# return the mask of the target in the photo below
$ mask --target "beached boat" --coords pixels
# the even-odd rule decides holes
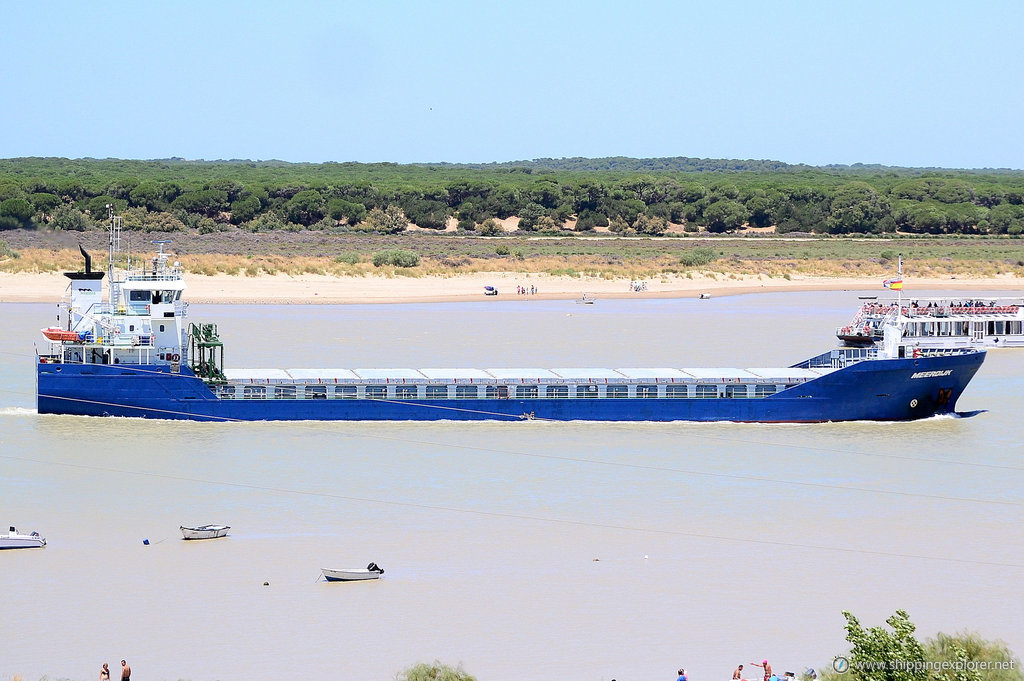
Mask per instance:
[[[322,568],[321,570],[324,577],[327,581],[359,581],[375,579],[379,579],[385,571],[374,563],[370,563],[366,568]]]
[[[223,421],[286,420],[531,420],[809,422],[860,420],[912,420],[955,411],[956,402],[985,359],[984,350],[933,351],[905,345],[893,326],[883,342],[863,348],[835,348],[790,366],[761,368],[643,367],[489,368],[248,369],[224,367],[222,342],[213,323],[189,323],[187,306],[180,300],[185,287],[181,269],[163,250],[141,267],[128,266],[115,278],[119,224],[112,216],[107,300],[101,300],[103,273],[92,272],[87,253],[84,272],[68,273],[70,294],[59,307],[59,327],[79,334],[79,340],[50,341],[49,350],[36,357],[38,413]]]
[[[34,531],[29,534],[23,534],[18,532],[14,526],[10,526],[8,535],[0,535],[0,549],[40,548],[46,546],[46,539]]]
[[[222,525],[204,525],[196,527],[189,527],[181,526],[180,528],[184,539],[189,540],[209,539],[227,536],[230,526]]]
[[[585,292],[581,297],[575,301],[578,304],[594,304],[596,299],[592,297],[588,297],[588,296]]]

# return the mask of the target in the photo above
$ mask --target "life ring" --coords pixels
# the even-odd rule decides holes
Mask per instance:
[[[912,356],[915,360],[921,356],[921,352],[919,348],[914,348],[912,352]]]
[[[170,357],[171,361],[176,362],[180,360],[180,356],[177,354],[171,354]]]

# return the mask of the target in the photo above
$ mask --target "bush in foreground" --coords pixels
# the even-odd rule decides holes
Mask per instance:
[[[395,677],[399,681],[476,681],[475,677],[466,672],[461,665],[454,667],[447,665],[435,660],[432,664],[420,663],[408,669]]]

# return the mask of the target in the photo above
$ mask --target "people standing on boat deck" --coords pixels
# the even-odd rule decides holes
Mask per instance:
[[[110,681],[110,674],[109,670],[108,663],[103,663],[101,670],[99,674],[99,681]]]
[[[683,667],[678,670],[678,674],[677,681],[687,681],[687,676]]]
[[[740,664],[733,673],[732,677],[733,681],[740,681],[742,678],[742,674],[743,666],[744,665]]]
[[[764,681],[769,681],[772,676],[772,669],[770,665],[766,659],[759,664],[755,662],[751,665],[762,667],[764,672]]]
[[[130,667],[125,660],[120,661],[122,665],[121,680],[124,681],[130,681],[131,671]]]

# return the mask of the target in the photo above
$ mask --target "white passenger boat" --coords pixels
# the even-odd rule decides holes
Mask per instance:
[[[914,351],[1011,347],[1024,347],[1024,297],[994,297],[970,295],[950,297],[920,297],[908,298],[903,296],[902,263],[900,258],[897,278],[885,280],[885,286],[897,292],[895,297],[883,299],[873,296],[859,296],[863,301],[851,322],[836,330],[837,338],[848,346],[870,346],[882,341],[884,328],[890,325],[898,331],[900,343]]]
[[[40,548],[46,546],[46,539],[34,531],[29,534],[19,534],[14,526],[10,526],[8,535],[0,535],[0,549]]]
[[[366,568],[322,568],[322,573],[327,581],[359,581],[375,579],[379,579],[385,571],[374,563],[370,563]]]
[[[223,525],[205,525],[196,527],[190,527],[180,526],[184,539],[188,540],[209,539],[222,537],[227,535],[231,526]]]
[[[901,342],[907,346],[924,349],[1024,347],[1024,298],[980,297],[967,295],[962,297],[923,298],[868,301],[861,305],[851,323],[836,330],[838,339],[850,346],[870,346],[882,340],[884,327],[889,320],[901,332]]]

